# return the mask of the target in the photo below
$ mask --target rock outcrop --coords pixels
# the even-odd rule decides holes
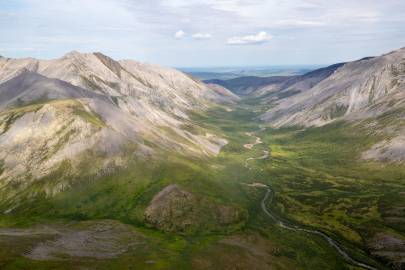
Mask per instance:
[[[214,202],[206,198],[190,192],[183,189],[177,185],[172,184],[166,187],[155,196],[150,203],[145,212],[145,219],[147,223],[154,227],[164,231],[181,233],[186,234],[190,233],[216,231],[226,231],[239,226],[244,220],[244,215],[240,210],[235,207]]]
[[[405,269],[405,241],[404,237],[397,235],[381,233],[378,233],[368,240],[367,244],[370,251],[372,255],[379,258],[384,261],[389,262],[387,263],[392,269],[399,270]]]

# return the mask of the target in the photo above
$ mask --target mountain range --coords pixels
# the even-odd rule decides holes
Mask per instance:
[[[261,115],[260,119],[275,128],[297,126],[305,127],[322,126],[335,122],[344,121],[362,123],[369,125],[370,134],[376,132],[385,134],[385,139],[371,148],[368,152],[364,153],[364,157],[383,160],[405,161],[405,131],[404,127],[405,111],[405,47],[396,51],[377,57],[368,57],[357,61],[332,65],[328,67],[315,70],[300,76],[270,77],[266,78],[250,77],[244,77],[228,80],[210,80],[205,83],[220,85],[240,95],[248,95],[248,98],[256,99],[257,103],[270,105],[270,109]]]
[[[405,156],[405,48],[375,57],[370,57],[313,70],[301,75],[259,77],[253,76],[202,81],[177,70],[130,60],[115,60],[101,53],[81,53],[74,51],[53,60],[0,58],[0,269],[284,269],[403,269],[405,260],[404,164]]]

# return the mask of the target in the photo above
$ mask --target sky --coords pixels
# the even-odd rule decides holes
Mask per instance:
[[[116,59],[130,59],[176,67],[304,65],[321,65],[353,60],[367,56],[379,55],[405,46],[405,0],[218,0],[54,0],[50,1],[38,0],[0,0],[0,55],[11,57],[32,57],[44,59],[60,57],[70,51],[75,50],[82,52],[101,52]]]

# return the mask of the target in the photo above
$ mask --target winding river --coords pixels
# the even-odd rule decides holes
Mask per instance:
[[[265,214],[270,218],[280,227],[287,230],[299,232],[304,232],[322,237],[332,247],[349,263],[356,266],[371,270],[378,270],[378,269],[370,265],[357,261],[346,252],[344,250],[341,244],[336,241],[326,234],[318,230],[308,229],[294,225],[290,225],[282,221],[267,208],[267,205],[272,203],[275,193],[270,186],[260,183],[253,183],[248,186],[254,187],[265,188],[266,192],[261,202],[261,207]],[[251,144],[245,144],[244,147],[248,149],[252,149],[256,145],[262,143],[261,138],[254,136],[255,132],[249,132],[245,134],[249,136],[256,138],[255,143]],[[259,157],[250,157],[245,160],[245,167],[249,168],[248,162],[252,160],[265,159],[269,157],[269,151],[263,150],[263,155]],[[264,131],[263,127],[260,131]]]

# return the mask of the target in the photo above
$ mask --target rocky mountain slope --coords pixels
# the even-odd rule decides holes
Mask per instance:
[[[373,112],[374,115],[385,112],[388,108],[384,105],[388,99],[392,100],[395,107],[401,105],[401,97],[403,94],[404,81],[405,49],[403,49],[380,57],[370,58],[345,64],[336,70],[326,78],[309,89],[291,97],[279,100],[277,105],[270,109],[262,118],[275,126],[296,125],[308,126],[315,125],[323,125],[340,118],[348,119],[357,118],[366,118]],[[377,110],[372,107],[380,107]]]
[[[211,89],[215,91],[226,98],[228,102],[235,102],[235,103],[241,100],[241,98],[237,95],[232,92],[226,88],[218,84],[212,83],[206,83],[207,86]]]
[[[274,127],[297,126],[322,126],[340,120],[351,122],[368,121],[369,130],[385,135],[386,139],[373,147],[370,151],[364,154],[364,158],[386,159],[399,161],[405,159],[405,142],[401,134],[404,134],[405,104],[405,48],[377,57],[367,58],[345,64],[340,66],[325,78],[314,85],[287,97],[272,99],[273,106],[260,118]],[[290,87],[279,92],[289,91]]]
[[[56,79],[50,79],[37,73],[26,71],[0,85],[0,108],[13,107],[40,101],[45,101],[59,99],[69,99],[92,98],[104,99],[105,101],[109,100],[101,95],[85,89],[74,86],[64,81]]]
[[[100,53],[85,53],[72,52],[59,59],[49,60],[0,58],[0,155],[0,187],[4,188],[14,183],[20,183],[20,188],[10,188],[7,198],[25,189],[31,183],[50,174],[67,162],[71,173],[77,171],[82,160],[96,158],[91,174],[108,167],[124,166],[127,160],[135,156],[149,155],[161,151],[172,151],[193,156],[216,155],[222,146],[226,144],[226,140],[201,128],[189,118],[190,112],[204,110],[215,104],[236,102],[237,97],[225,89],[211,89],[199,81],[175,70],[128,60],[116,61]],[[54,186],[45,188],[47,193],[52,194],[64,189],[66,183],[56,181]]]

